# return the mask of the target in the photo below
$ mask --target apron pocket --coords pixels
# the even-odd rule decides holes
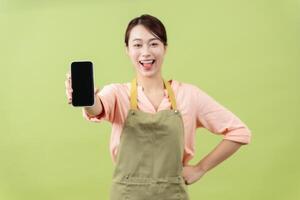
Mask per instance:
[[[181,198],[179,199],[184,200],[188,200],[190,199],[188,193],[188,185],[187,185],[184,183],[179,183],[178,185],[180,192],[180,194]]]
[[[125,196],[127,196],[126,200],[142,200],[140,199],[147,200],[189,200],[187,192],[182,183],[173,183],[166,182],[162,183],[146,183],[148,184],[137,183],[131,184],[133,183],[127,183],[127,192]]]
[[[128,190],[128,185],[125,183],[119,182],[115,182],[113,181],[111,186],[110,193],[110,200],[130,200]]]

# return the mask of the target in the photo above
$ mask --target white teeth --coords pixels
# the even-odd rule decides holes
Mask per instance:
[[[154,61],[152,60],[149,60],[145,61],[139,61],[142,63],[152,63]]]

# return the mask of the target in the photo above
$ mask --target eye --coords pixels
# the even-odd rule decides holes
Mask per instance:
[[[150,45],[155,46],[159,45],[157,44],[159,43],[153,43]]]
[[[136,47],[140,47],[142,45],[140,44],[135,44],[132,46]]]

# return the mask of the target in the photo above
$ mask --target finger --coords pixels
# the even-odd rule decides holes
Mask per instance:
[[[71,93],[73,91],[70,81],[66,80],[65,83],[65,85],[66,89],[70,91]]]
[[[72,96],[73,91],[72,88],[70,88],[66,86],[66,90],[65,91],[68,98]]]
[[[186,185],[190,185],[189,184],[187,180],[184,181]]]
[[[67,87],[66,92],[69,96],[72,96],[73,91],[72,88],[68,88]]]
[[[68,100],[72,100],[72,94],[71,94],[66,91],[66,95]]]
[[[68,72],[67,71],[66,76],[69,80],[71,77],[71,76],[70,72]]]
[[[72,84],[71,75],[68,79],[68,81],[71,88],[72,86]]]
[[[73,90],[70,84],[71,83],[66,83],[66,89],[71,92],[73,92]]]
[[[72,94],[70,92],[66,91],[66,95],[68,99],[71,99],[72,98]]]
[[[65,82],[65,87],[68,88],[69,86],[69,81],[67,79]]]

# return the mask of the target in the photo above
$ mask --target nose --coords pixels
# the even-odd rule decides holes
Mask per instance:
[[[145,47],[143,47],[141,51],[141,55],[143,58],[147,58],[151,56],[149,49],[146,45]]]

